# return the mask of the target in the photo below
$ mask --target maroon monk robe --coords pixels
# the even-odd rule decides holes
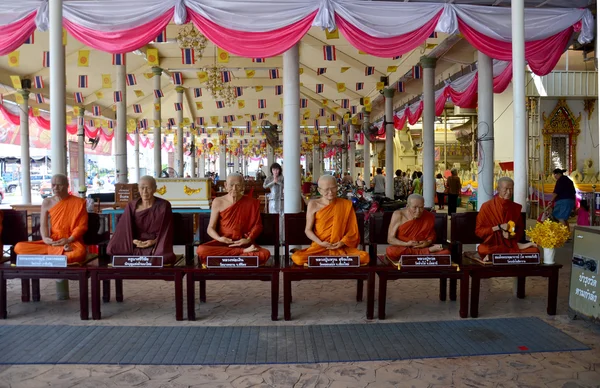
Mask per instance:
[[[108,254],[113,255],[158,256],[163,256],[163,262],[165,265],[174,264],[176,259],[173,250],[173,226],[171,205],[168,201],[155,197],[155,201],[151,208],[138,211],[136,211],[136,207],[141,200],[140,199],[129,202],[117,225],[116,230],[107,247]],[[155,245],[147,248],[137,248],[132,241],[136,239],[142,241],[152,240],[157,239]]]

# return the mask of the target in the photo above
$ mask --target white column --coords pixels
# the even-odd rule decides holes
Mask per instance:
[[[62,10],[63,4],[63,0],[49,0],[49,39],[50,61],[50,78],[52,81],[50,84],[50,111],[51,133],[51,152],[52,174],[67,174],[66,145],[66,123],[65,82],[66,78],[65,73],[65,62],[62,30],[63,14]]]
[[[283,127],[285,132],[283,137],[284,173],[284,209],[285,213],[296,213],[301,211],[301,205],[300,156],[300,123],[299,102],[300,98],[299,85],[299,47],[297,43],[283,54],[283,67],[284,71],[283,88],[284,97],[283,100],[283,114],[284,118]]]
[[[394,197],[394,139],[395,131],[393,123],[393,98],[395,90],[391,88],[384,89],[385,105],[385,121],[389,123],[386,126],[385,155],[385,167],[386,171],[385,184],[385,197],[393,199]]]
[[[513,76],[513,117],[514,139],[513,147],[514,149],[514,179],[515,183],[514,192],[514,202],[518,203],[522,205],[522,212],[526,212],[526,206],[528,194],[528,171],[527,152],[528,136],[526,124],[525,75],[525,49],[524,26],[524,0],[512,0],[511,5],[512,40]]]
[[[219,176],[219,180],[226,180],[227,174],[227,162],[226,145],[224,144],[219,146]]]
[[[425,207],[434,208],[435,192],[435,156],[434,152],[435,134],[435,106],[434,83],[436,59],[423,56],[420,62],[423,69],[423,102],[424,106],[422,119],[423,123],[423,194],[425,200]]]
[[[365,186],[368,190],[370,187],[371,161],[371,156],[370,158],[371,151],[371,147],[369,138],[368,133],[370,122],[370,112],[367,112],[363,107],[363,132],[364,136],[363,151],[364,166],[363,173],[363,179],[365,183]]]
[[[85,109],[82,105],[79,109],[78,120],[77,119],[78,127],[78,172],[78,187],[72,188],[73,192],[76,190],[79,192],[83,192],[84,197],[87,190],[86,180],[85,145],[85,140],[84,117]],[[84,190],[80,191],[80,188],[84,188]]]
[[[341,162],[342,176],[342,178],[347,171],[347,167],[348,147],[347,149],[348,141],[348,135],[346,129],[342,129],[342,142],[343,144]]]
[[[155,124],[158,123],[158,126],[155,125],[153,129],[154,147],[154,175],[156,178],[160,177],[162,171],[161,150],[162,141],[161,134],[161,97],[155,97],[154,102],[155,106],[154,111],[154,116]],[[158,67],[152,67],[152,71],[154,75],[154,90],[161,90],[161,81],[162,69]]]
[[[356,181],[355,156],[356,151],[355,130],[355,125],[350,124],[349,129],[349,138],[348,142],[350,147],[349,148],[349,156],[348,160],[349,166],[349,171],[354,181]]]
[[[31,192],[30,169],[31,163],[30,163],[29,140],[29,95],[30,93],[28,89],[22,89],[17,92],[24,98],[20,108],[20,130],[21,152],[21,181],[22,203],[25,204],[31,204]]]
[[[191,131],[191,141],[192,147],[191,145],[190,160],[190,168],[191,172],[190,174],[192,178],[196,178],[197,176],[196,161],[196,151],[195,134],[193,128]]]
[[[268,143],[266,148],[267,152],[267,163],[266,167],[267,173],[267,177],[270,173],[270,171],[267,171],[271,168],[270,167],[274,162],[274,148],[269,144]]]
[[[206,167],[206,156],[205,151],[206,153],[206,147],[202,146],[200,158],[199,157],[198,176],[199,178],[203,178],[205,177]]]
[[[481,208],[482,204],[492,199],[494,191],[494,133],[493,92],[493,65],[490,57],[479,51],[478,54],[478,110],[478,136],[480,140],[479,146],[481,151],[478,160],[478,183],[477,198],[478,210]]]
[[[140,141],[139,137],[140,137],[139,129],[136,128],[135,134],[134,153],[134,182],[139,184],[140,176]]]
[[[177,102],[181,105],[182,109],[176,112],[177,118],[177,137],[178,141],[176,147],[176,153],[175,158],[176,170],[180,178],[184,176],[184,155],[183,148],[184,150],[183,125],[183,96],[184,88],[180,86],[176,87],[177,97]]]
[[[120,91],[122,95],[121,102],[116,103],[117,111],[117,126],[115,134],[115,138],[116,180],[119,183],[128,183],[127,150],[127,108],[126,97],[127,93],[126,86],[126,65],[116,65],[117,77],[117,91]],[[124,63],[126,63],[125,57],[128,54],[124,53]]]

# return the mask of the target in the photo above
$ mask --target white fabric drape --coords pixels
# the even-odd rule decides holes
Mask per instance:
[[[4,0],[6,1],[0,1],[0,26],[8,25],[23,19],[40,8],[45,2],[41,0],[36,0],[10,1]]]

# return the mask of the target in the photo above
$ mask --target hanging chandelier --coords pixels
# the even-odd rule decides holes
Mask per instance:
[[[221,66],[217,66],[215,62],[213,65],[208,67],[204,67],[203,69],[207,74],[207,79],[204,87],[209,91],[213,99],[221,101],[227,106],[232,106],[235,102],[237,97],[234,88],[227,82],[223,82],[223,73],[227,71],[226,69]]]
[[[200,60],[203,56],[203,52],[208,42],[207,38],[202,34],[194,28],[193,24],[187,24],[180,28],[178,33],[177,40],[178,45],[181,49],[188,48],[194,50],[194,57],[196,61]]]

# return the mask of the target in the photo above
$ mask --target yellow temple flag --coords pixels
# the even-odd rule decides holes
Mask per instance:
[[[24,103],[24,99],[22,95],[19,93],[18,93],[15,95],[16,103],[20,105]]]
[[[358,124],[358,119],[357,117],[353,117],[351,121],[352,124],[354,125]]]
[[[337,83],[337,89],[338,93],[342,93],[346,91],[346,88],[345,83]]]
[[[154,74],[150,72],[151,73],[143,73],[144,77],[147,79],[152,79],[154,76]]]
[[[158,49],[150,48],[148,48],[146,52],[147,60],[147,64],[153,66],[158,66],[160,63],[159,55],[158,53]]]
[[[89,67],[89,59],[90,51],[88,50],[79,50],[78,53],[78,61],[77,66],[80,67]]]
[[[161,120],[153,120],[153,126],[157,128],[161,126],[160,121]]]
[[[201,102],[196,102],[196,109],[199,110],[203,109],[203,103]]]
[[[280,112],[279,111],[275,111],[274,113],[273,111],[273,116],[275,117],[279,115]]]
[[[220,63],[229,63],[229,53],[226,51],[220,48],[217,48],[217,62]]]
[[[304,70],[301,66],[299,69],[299,73],[300,75],[303,74]]]
[[[20,89],[22,88],[20,76],[16,75],[11,75],[10,77],[12,84],[15,89]]]
[[[15,67],[19,66],[19,51],[17,50],[18,51],[14,51],[8,54],[8,61],[9,67]]]
[[[306,126],[306,120],[301,120],[301,124],[302,126]]]
[[[67,31],[63,26],[62,33],[62,42],[63,46],[66,46],[67,44]]]
[[[383,90],[385,86],[384,82],[377,82],[376,85],[376,89],[379,90]]]
[[[330,119],[327,119],[326,121],[326,125],[328,125],[328,127],[331,123]]]
[[[203,71],[199,72],[197,72],[197,77],[200,83],[205,82],[208,80],[208,76],[207,72]]]
[[[39,117],[40,115],[40,113],[39,108],[35,107],[32,108],[32,113],[34,117]]]
[[[361,55],[366,55],[367,53],[361,50],[358,50],[358,54]]]
[[[255,86],[255,91],[258,92],[262,91],[263,90],[263,86]]]
[[[184,125],[190,125],[190,119],[188,117],[184,117],[182,123]]]
[[[330,31],[326,29],[325,31],[326,39],[339,39],[339,33],[338,29],[334,29],[333,31]]]
[[[101,91],[96,91],[95,94],[96,98],[99,100],[103,99],[104,97],[103,92]]]
[[[322,105],[324,106],[328,106],[328,101],[329,100],[325,99],[323,100],[322,101]]]
[[[387,68],[387,72],[396,72],[398,67],[399,66],[388,66]]]
[[[66,123],[71,123],[72,121],[72,116],[68,115],[66,117]]]
[[[218,122],[218,116],[211,116],[210,119],[211,120],[211,124],[216,125]]]
[[[371,102],[370,97],[364,97],[363,100],[363,105],[366,106],[371,104]]]
[[[159,103],[154,103],[154,110],[156,111],[160,111],[161,109],[161,104]]]
[[[310,110],[306,110],[303,115],[303,117],[305,120],[310,118],[311,113]]]
[[[238,115],[236,116],[237,120],[240,120],[244,118],[244,116],[242,115]]]
[[[136,96],[136,97],[140,98],[138,97],[142,97],[144,96],[144,92],[141,90],[134,90],[134,92]]]
[[[241,109],[245,108],[245,100],[239,100],[237,101],[238,105],[238,108]]]
[[[366,105],[364,107],[366,112],[371,112],[372,108],[371,104]]]
[[[248,78],[253,78],[255,75],[255,70],[245,70],[246,76]]]
[[[112,85],[111,74],[102,74],[102,88],[112,88]]]
[[[79,116],[80,112],[80,108],[79,106],[75,106],[74,105],[73,110],[74,115]]]
[[[344,73],[350,69],[350,67],[342,67],[341,69],[341,73]]]

